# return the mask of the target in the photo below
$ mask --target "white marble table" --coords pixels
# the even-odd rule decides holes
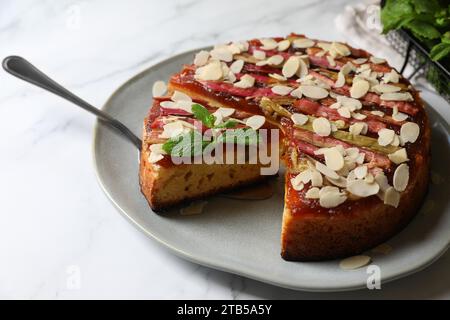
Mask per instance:
[[[193,264],[176,257],[140,233],[119,215],[101,191],[97,183],[92,163],[91,144],[94,121],[92,116],[75,108],[65,101],[10,77],[2,71],[0,75],[0,190],[2,206],[0,212],[0,298],[40,299],[93,298],[195,298],[203,299],[254,298],[450,298],[450,252],[425,271],[384,286],[381,291],[366,291],[326,294],[297,292],[278,288]],[[0,58],[13,54],[23,55],[76,93],[100,107],[114,89],[133,75],[155,63],[182,51],[227,40],[285,34],[294,31],[303,32],[313,37],[332,39],[340,39],[332,20],[348,1],[260,1],[208,1],[204,0],[166,1],[135,0],[131,1],[31,0],[2,0],[0,4]],[[425,97],[443,105],[442,99],[426,93]]]

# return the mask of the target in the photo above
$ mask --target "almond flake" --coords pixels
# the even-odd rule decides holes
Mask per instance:
[[[148,161],[151,163],[155,163],[163,159],[165,157],[161,154],[152,152],[149,154]]]
[[[335,88],[339,88],[345,85],[346,81],[345,75],[340,71],[338,74],[337,79],[334,85]]]
[[[383,93],[380,97],[381,100],[390,101],[412,101],[414,100],[412,96],[409,92],[394,92],[392,93]]]
[[[347,184],[347,180],[343,177],[340,176],[338,179],[333,179],[329,177],[326,177],[327,180],[334,185],[338,187],[345,188],[346,188]]]
[[[362,79],[355,82],[353,82],[352,86],[350,89],[350,94],[352,98],[354,98],[358,99],[364,96],[368,91],[370,86],[368,81]]]
[[[182,92],[178,91],[174,91],[173,96],[172,94],[171,100],[175,102],[182,101],[187,101],[192,102],[192,98],[186,94]]]
[[[320,162],[316,161],[315,166],[318,171],[328,177],[334,179],[339,179],[339,175],[333,170],[326,166]]]
[[[308,66],[306,62],[301,58],[299,60],[299,67],[296,73],[299,78],[301,79],[308,75]]]
[[[371,114],[381,117],[384,117],[384,112],[377,110],[373,110],[375,111],[371,111]]]
[[[331,127],[330,123],[327,118],[319,117],[321,118],[315,118],[312,124],[314,132],[319,135],[322,136],[329,136],[331,132]]]
[[[350,110],[346,107],[341,107],[337,109],[337,111],[339,114],[341,116],[345,118],[351,118],[351,114]]]
[[[399,81],[400,76],[393,68],[389,73],[385,73],[383,77],[383,81],[386,83],[390,83],[388,82],[394,83],[398,83]]]
[[[175,121],[165,124],[163,127],[163,131],[159,136],[159,138],[167,138],[169,139],[174,137],[184,132],[185,128],[182,121]]]
[[[325,208],[333,208],[338,206],[344,202],[345,202],[347,198],[345,194],[340,192],[338,188],[334,187],[327,186],[327,187],[322,188],[319,193],[320,198],[319,201],[320,205]]]
[[[338,150],[337,148],[329,148],[325,151],[324,155],[326,166],[330,169],[334,171],[338,171],[344,167],[344,159],[342,155]]]
[[[259,39],[262,44],[262,46],[260,48],[264,50],[272,50],[276,48],[277,48],[278,44],[274,39],[268,38],[264,38],[266,39]]]
[[[358,135],[367,133],[368,127],[367,123],[361,122],[357,122],[349,126],[349,132],[353,135]]]
[[[397,92],[401,90],[401,88],[397,86],[386,84],[380,84],[373,86],[371,89],[374,91],[378,93],[390,93]]]
[[[300,191],[304,188],[304,184],[300,182],[295,178],[292,178],[291,180],[291,184],[294,190],[299,191]]]
[[[293,113],[291,116],[291,120],[297,125],[303,125],[307,123],[309,119],[306,115],[298,113]]]
[[[274,73],[270,73],[272,74],[269,74],[269,77],[273,78],[280,81],[285,81],[288,79],[283,76],[279,74]]]
[[[319,188],[315,187],[311,187],[305,194],[305,198],[310,199],[318,199],[320,198],[319,193]]]
[[[352,270],[360,268],[365,266],[371,262],[371,258],[369,256],[363,255],[359,255],[351,257],[341,260],[341,261],[339,265],[341,269],[346,270]]]
[[[400,135],[401,138],[404,143],[410,142],[413,143],[417,140],[418,137],[420,132],[420,128],[416,123],[412,122],[409,122],[405,123],[401,126]]]
[[[393,180],[393,186],[397,191],[401,192],[405,190],[409,180],[409,166],[404,163],[399,165],[396,169],[394,173]]]
[[[400,122],[404,121],[408,119],[408,115],[404,113],[400,112],[396,111],[398,112],[393,113],[392,115],[392,119],[398,122]]]
[[[278,41],[277,47],[278,51],[283,51],[287,50],[290,46],[290,40],[286,39],[287,40],[283,40],[279,42]]]
[[[376,182],[380,187],[380,190],[384,192],[390,187],[388,180],[386,176],[382,170],[381,172],[377,173],[374,178]]]
[[[162,107],[168,109],[176,109],[177,107],[176,103],[172,101],[163,101],[161,102],[160,103],[160,107]]]
[[[279,55],[274,55],[267,59],[267,64],[274,66],[276,66],[280,65],[283,61],[284,60],[283,56]]]
[[[392,162],[396,164],[400,164],[409,160],[407,154],[406,150],[405,148],[401,148],[393,153],[389,154],[388,157]]]
[[[327,90],[317,86],[306,85],[302,85],[298,87],[304,96],[314,99],[322,99],[327,97],[329,93]]]
[[[386,204],[397,208],[400,201],[400,193],[393,188],[394,187],[389,187],[384,193],[384,197],[383,201],[385,205]]]
[[[356,178],[361,179],[365,178],[367,176],[368,172],[368,167],[366,166],[359,166],[355,168],[354,171]]]
[[[276,85],[271,88],[271,90],[272,92],[278,95],[285,96],[289,94],[293,89],[292,87],[280,85]]]
[[[305,170],[298,174],[295,178],[296,179],[300,182],[305,183],[309,183],[307,182],[311,181],[312,174],[312,170],[308,169],[309,170]]]
[[[284,63],[282,70],[282,74],[287,78],[289,78],[296,74],[297,71],[300,65],[300,63],[298,57],[292,56]]]
[[[235,74],[240,73],[244,65],[244,61],[240,59],[236,60],[230,65],[230,70]]]
[[[195,79],[207,81],[210,80],[219,80],[222,78],[223,74],[222,68],[220,63],[218,62],[220,61],[212,61],[206,65],[201,67],[196,70]]]
[[[365,58],[359,58],[352,60],[352,63],[357,64],[359,65],[367,62],[367,59]]]
[[[259,115],[255,115],[250,117],[245,120],[246,125],[250,127],[255,130],[259,129],[260,128],[264,125],[265,121],[266,120],[264,116]]]
[[[293,47],[296,48],[308,48],[314,46],[315,42],[313,40],[305,38],[301,38],[299,39],[295,39],[293,42]]]
[[[378,57],[371,56],[370,59],[371,62],[375,64],[381,64],[386,62],[386,60],[381,58],[376,58]]]
[[[221,114],[223,118],[230,117],[235,111],[235,109],[233,108],[220,107],[213,113],[215,114],[219,113]]]
[[[311,185],[314,187],[321,187],[323,184],[323,178],[321,174],[321,173],[314,169],[312,169],[310,174],[311,176]]]
[[[379,191],[379,185],[376,183],[369,183],[363,180],[354,180],[347,183],[347,190],[351,193],[357,196],[362,197],[367,197],[372,195],[376,195]]]
[[[362,108],[362,102],[356,99],[344,96],[337,96],[336,99],[341,105],[348,108],[352,111],[358,110]]]
[[[255,80],[256,79],[251,76],[246,74],[239,79],[241,80],[233,84],[235,87],[244,88],[250,88],[254,86]]]
[[[233,59],[233,54],[228,48],[224,47],[223,48],[219,48],[211,50],[210,54],[212,59],[214,59],[226,62],[231,62]]]
[[[266,57],[266,53],[264,51],[258,50],[254,50],[253,55],[256,59],[260,60],[264,60]]]
[[[395,135],[395,133],[393,130],[384,128],[378,131],[378,136],[379,134],[378,140],[378,144],[381,146],[386,146],[392,143],[394,139]]]
[[[210,53],[207,51],[203,50],[199,52],[195,55],[194,62],[194,64],[199,67],[202,66],[206,65],[210,56]]]
[[[333,57],[328,55],[327,54],[326,58],[328,62],[328,64],[332,67],[336,66],[336,63]]]
[[[166,93],[167,89],[167,86],[164,81],[158,80],[153,85],[152,89],[152,93],[153,97],[158,97],[162,96]]]
[[[357,113],[353,112],[352,114],[352,118],[353,118],[357,120],[364,120],[367,116],[363,114],[359,113]]]
[[[351,52],[349,48],[345,45],[341,43],[337,42],[332,42],[331,47],[332,51],[333,50],[341,56],[347,56],[351,54]]]

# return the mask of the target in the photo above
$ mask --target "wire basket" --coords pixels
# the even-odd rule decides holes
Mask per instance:
[[[423,47],[421,43],[407,31],[401,29],[397,30],[391,31],[387,34],[387,39],[396,51],[400,53],[405,59],[400,71],[403,75],[407,64],[409,64],[415,70],[406,78],[411,79],[417,76],[424,76],[436,90],[446,101],[450,103],[450,73],[448,69],[443,66],[440,62],[434,61],[430,58],[427,49]]]

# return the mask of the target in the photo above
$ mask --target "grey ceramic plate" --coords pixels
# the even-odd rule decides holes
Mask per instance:
[[[259,201],[240,201],[217,197],[210,198],[203,214],[194,216],[181,216],[177,210],[161,215],[153,213],[139,190],[138,175],[138,153],[134,146],[112,130],[99,123],[95,127],[94,147],[94,159],[99,181],[106,194],[121,213],[142,231],[180,256],[196,263],[241,275],[275,285],[299,290],[316,291],[338,291],[365,288],[368,275],[365,268],[352,271],[339,270],[339,261],[332,261],[308,263],[288,262],[280,259],[280,233],[283,202],[282,179],[273,182],[277,185],[277,192],[271,199]],[[445,252],[450,242],[450,204],[446,185],[431,185],[427,199],[428,203],[408,227],[388,242],[394,249],[387,255],[370,254],[373,258],[373,263],[380,267],[383,283],[402,277],[422,269],[429,265]],[[154,80],[166,79],[193,58],[193,51],[166,60],[132,78],[117,90],[105,105],[104,110],[121,120],[135,132],[140,134],[143,118],[147,113],[152,100],[151,90]],[[450,156],[449,136],[450,132],[447,122],[435,110],[428,108],[433,130],[433,172],[447,180],[449,170]]]

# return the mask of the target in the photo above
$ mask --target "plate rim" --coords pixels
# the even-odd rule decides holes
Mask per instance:
[[[102,190],[118,212],[130,223],[148,237],[154,240],[165,248],[169,250],[179,257],[199,265],[229,273],[241,276],[267,284],[292,290],[308,292],[342,292],[353,291],[368,288],[363,284],[353,284],[348,286],[326,287],[317,287],[301,285],[293,285],[286,282],[283,283],[269,277],[262,277],[257,273],[247,272],[237,268],[233,268],[225,263],[215,263],[205,258],[199,257],[181,249],[175,247],[159,237],[140,224],[117,203],[105,184],[102,179],[99,170],[99,163],[97,159],[97,154],[98,132],[103,125],[97,118],[93,130],[91,151],[96,179]],[[161,64],[168,63],[183,56],[197,52],[211,47],[211,46],[204,47],[185,51],[161,60],[148,67],[129,78],[114,90],[101,108],[102,111],[106,111],[108,107],[119,94],[134,82],[142,78],[155,69]],[[382,277],[382,282],[385,284],[411,275],[425,269],[439,259],[442,255],[446,253],[450,245],[450,237],[447,243],[437,254],[425,261],[418,264],[413,268],[405,272],[398,271]],[[433,111],[439,114],[436,109],[430,106]]]

